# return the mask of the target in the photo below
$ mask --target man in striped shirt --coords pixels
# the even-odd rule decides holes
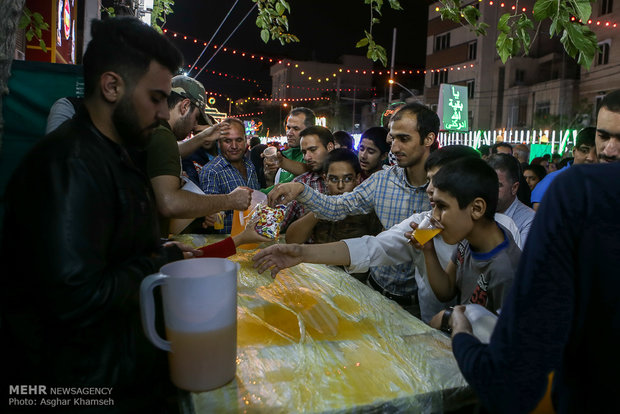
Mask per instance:
[[[426,189],[428,184],[424,164],[431,151],[438,147],[437,138],[439,122],[437,114],[425,106],[417,103],[411,103],[400,108],[390,120],[390,134],[392,138],[392,153],[396,156],[397,164],[388,169],[376,172],[358,186],[352,192],[337,196],[328,196],[315,191],[300,183],[287,183],[276,186],[269,196],[270,203],[274,204],[296,200],[315,213],[318,218],[333,221],[343,220],[348,215],[366,214],[374,210],[385,228],[389,228],[399,223],[414,213],[430,210],[430,204]],[[390,299],[395,301],[415,316],[420,317],[420,309],[415,278],[415,268],[409,263],[399,265],[370,267],[369,285]]]

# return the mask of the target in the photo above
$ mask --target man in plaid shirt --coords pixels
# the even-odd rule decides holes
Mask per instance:
[[[254,165],[246,156],[247,144],[244,123],[236,118],[227,118],[223,121],[231,125],[227,135],[219,140],[221,154],[203,167],[199,174],[201,188],[205,194],[226,194],[238,187],[248,187],[254,190],[260,189],[259,183]],[[232,232],[232,224],[233,210],[227,210],[224,222],[224,229],[218,232],[227,234]]]
[[[341,220],[348,215],[369,213],[374,210],[385,228],[390,228],[415,213],[430,210],[430,204],[426,189],[428,184],[424,164],[431,151],[438,147],[437,138],[439,127],[439,119],[436,113],[425,106],[417,103],[411,103],[400,108],[390,120],[390,133],[392,140],[392,153],[396,156],[397,165],[375,173],[349,193],[337,196],[328,196],[315,191],[309,187],[295,182],[278,185],[269,195],[270,203],[286,202],[295,199],[322,219],[333,221]],[[415,268],[409,263],[400,265],[371,267],[368,284],[387,297],[395,301],[415,316],[420,317],[420,309],[415,278]]]
[[[324,161],[328,153],[334,149],[334,138],[331,132],[327,128],[320,126],[313,126],[303,129],[300,133],[300,145],[304,160],[308,166],[309,171],[295,178],[293,182],[301,183],[313,189],[322,194],[327,194],[327,188],[323,174],[323,167]],[[293,200],[289,206],[283,222],[284,229],[294,221],[302,217],[308,212],[302,204]]]

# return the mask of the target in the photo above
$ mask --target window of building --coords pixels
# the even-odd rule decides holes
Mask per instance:
[[[449,32],[442,35],[439,35],[435,37],[435,51],[439,51],[450,47],[450,34]]]
[[[601,15],[607,14],[612,12],[613,6],[613,0],[602,0],[601,5]]]
[[[437,86],[443,83],[447,83],[448,81],[448,72],[443,70],[439,71],[435,71],[433,74],[432,82],[432,86]]]
[[[540,102],[536,102],[536,115],[537,115],[541,116],[550,114],[550,101],[542,101]]]
[[[608,42],[602,42],[598,44],[599,49],[600,49],[597,55],[597,65],[605,65],[609,63],[610,43]]]
[[[520,84],[524,83],[525,77],[525,71],[520,69],[517,69],[515,73],[515,83]]]
[[[475,60],[477,55],[477,41],[473,41],[468,44],[468,60]]]
[[[466,81],[466,85],[468,89],[468,97],[469,99],[473,99],[474,98],[475,88],[475,80],[471,79],[473,80],[470,80]]]

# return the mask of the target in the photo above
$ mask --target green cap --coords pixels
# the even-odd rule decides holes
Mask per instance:
[[[190,99],[191,103],[199,109],[200,115],[199,123],[203,125],[213,125],[206,113],[206,101],[205,97],[206,95],[204,87],[200,82],[190,77],[183,75],[178,75],[172,78],[172,92],[179,94],[185,98]]]

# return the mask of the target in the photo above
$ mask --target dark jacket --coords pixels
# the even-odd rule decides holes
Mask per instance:
[[[156,207],[149,181],[133,164],[124,148],[105,137],[95,129],[85,110],[39,142],[26,156],[14,173],[6,191],[6,211],[4,219],[1,258],[4,270],[1,277],[2,337],[8,348],[3,354],[9,384],[43,384],[49,386],[98,386],[113,387],[117,409],[125,395],[137,396],[135,384],[146,387],[157,378],[166,377],[165,354],[147,342],[141,328],[138,295],[139,284],[146,275],[157,272],[164,263],[183,258],[179,248],[160,248]]]

